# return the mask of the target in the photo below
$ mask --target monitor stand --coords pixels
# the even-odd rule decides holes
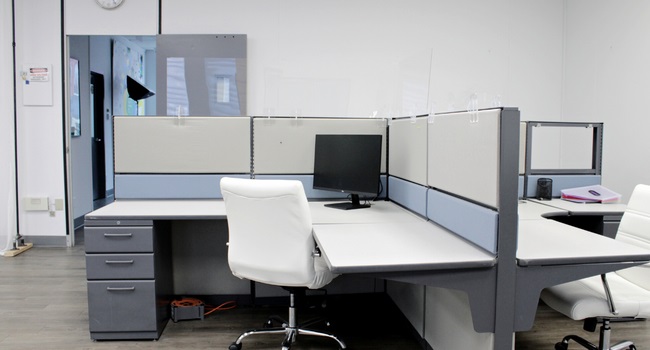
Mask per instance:
[[[351,194],[351,201],[349,202],[330,203],[324,205],[327,207],[345,210],[355,209],[368,208],[370,207],[370,204],[361,204],[358,194]]]

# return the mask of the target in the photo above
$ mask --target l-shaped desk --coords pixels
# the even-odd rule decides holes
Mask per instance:
[[[85,216],[88,279],[90,332],[93,339],[112,339],[159,338],[169,316],[167,300],[174,294],[170,268],[171,230],[166,222],[181,220],[226,220],[223,200],[119,200]],[[323,207],[325,202],[310,202],[315,238],[331,270],[336,273],[370,276],[397,281],[467,291],[475,330],[479,332],[494,332],[498,311],[495,306],[495,280],[497,257],[447,230],[389,201],[374,202],[370,209],[345,211]],[[561,208],[562,202],[544,204],[536,201],[520,201],[517,260],[515,315],[515,331],[524,331],[532,328],[540,291],[548,286],[650,262],[650,251],[645,250],[548,219],[543,216],[564,214],[621,213],[625,206],[589,204],[567,209]],[[134,307],[141,308],[141,320],[123,319]],[[130,297],[130,293],[137,294],[141,284],[148,286],[144,296]],[[146,243],[133,243],[144,234]],[[123,274],[129,269],[141,272]]]

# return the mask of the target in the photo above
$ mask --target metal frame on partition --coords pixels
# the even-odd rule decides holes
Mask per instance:
[[[603,123],[575,122],[553,122],[531,121],[526,121],[526,158],[525,175],[532,175],[555,174],[575,174],[600,175],[602,164],[602,149]],[[570,127],[593,128],[592,149],[592,167],[589,169],[532,169],[532,155],[533,127]]]
[[[538,121],[525,121],[526,125],[526,138],[525,161],[523,192],[524,197],[531,195],[528,190],[530,176],[539,175],[589,175],[600,176],[602,168],[603,127],[604,123],[576,122],[560,122]],[[578,128],[590,128],[593,130],[592,139],[592,155],[591,168],[581,169],[533,169],[532,164],[533,140],[533,130],[538,127]]]
[[[518,234],[518,191],[516,190],[518,182],[518,164],[520,111],[516,108],[503,108],[501,113],[500,132],[499,169],[499,191],[498,208],[499,216],[497,246],[498,261],[497,266],[495,309],[500,311],[495,312],[494,349],[508,349],[514,347],[513,336],[515,330],[517,289],[516,280],[517,273],[515,264],[516,258]]]

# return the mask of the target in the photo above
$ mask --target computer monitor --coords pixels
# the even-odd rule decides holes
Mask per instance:
[[[336,135],[316,135],[314,169],[313,188],[317,189],[347,193],[351,196],[350,202],[328,204],[325,206],[342,209],[350,209],[365,208],[371,205],[360,203],[360,196],[376,197],[379,192],[380,182],[382,139],[382,135],[374,135],[338,134]]]

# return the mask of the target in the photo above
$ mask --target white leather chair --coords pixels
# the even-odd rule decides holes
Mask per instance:
[[[261,180],[230,178],[226,177],[221,180],[221,190],[225,204],[229,231],[228,261],[232,273],[240,278],[282,287],[290,292],[289,320],[281,327],[252,330],[241,334],[234,343],[230,345],[229,350],[240,350],[245,337],[254,334],[284,333],[285,337],[282,343],[282,349],[288,349],[299,334],[328,337],[338,342],[341,349],[345,349],[345,343],[331,334],[300,328],[296,321],[295,294],[305,289],[318,289],[330,283],[336,275],[332,274],[317,249],[312,232],[311,214],[303,187],[301,182],[290,180]]]
[[[594,331],[598,319],[602,322],[599,345],[597,346],[578,336],[572,335],[567,336],[559,343],[554,346],[558,350],[567,350],[569,340],[574,340],[585,348],[602,350],[609,349],[636,349],[632,341],[622,341],[610,347],[610,331],[609,323],[611,319],[620,318],[645,318],[650,317],[650,263],[617,271],[604,275],[587,278],[562,284],[548,288],[542,291],[541,298],[545,303],[554,309],[575,320],[585,320],[585,330]],[[615,239],[646,248],[650,250],[650,185],[637,185],[634,190],[622,219]]]

